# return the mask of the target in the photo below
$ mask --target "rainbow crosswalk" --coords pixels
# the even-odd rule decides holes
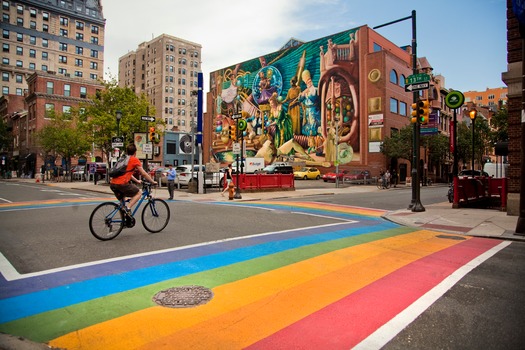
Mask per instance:
[[[0,281],[0,331],[67,349],[346,349],[354,347],[378,348],[399,331],[412,319],[463,275],[503,246],[503,242],[402,227],[380,218],[384,212],[379,210],[311,202],[244,202],[239,205],[301,212],[343,219],[336,224],[263,234],[115,260],[31,277]],[[156,305],[152,298],[159,291],[172,287],[188,285],[203,286],[212,290],[213,298],[208,304],[190,308],[168,308]]]

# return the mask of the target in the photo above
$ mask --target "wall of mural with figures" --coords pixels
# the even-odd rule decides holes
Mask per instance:
[[[249,157],[264,157],[267,164],[279,159],[305,162],[309,165],[327,166],[360,161],[360,149],[359,82],[359,29],[353,29],[309,42],[297,47],[288,48],[210,73],[210,91],[214,105],[212,112],[208,107],[208,114],[213,118],[212,155],[218,161],[224,163],[236,160],[232,152],[233,140],[229,137],[237,114],[247,122],[247,128],[241,135],[246,144],[246,152]]]

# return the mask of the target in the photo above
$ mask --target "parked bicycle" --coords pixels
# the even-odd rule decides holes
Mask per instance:
[[[390,181],[382,177],[378,177],[376,181],[376,185],[378,189],[387,189],[391,186]]]
[[[130,228],[135,226],[135,215],[142,203],[147,201],[142,211],[141,217],[144,228],[151,233],[156,233],[162,231],[168,224],[170,217],[170,210],[168,205],[163,199],[153,198],[151,191],[152,184],[146,181],[142,181],[142,195],[132,212],[130,217],[125,213],[126,204],[130,199],[121,199],[118,203],[112,202],[106,202],[102,203],[95,208],[90,216],[89,223],[90,230],[93,236],[100,240],[104,241],[113,239],[118,236],[125,227]]]

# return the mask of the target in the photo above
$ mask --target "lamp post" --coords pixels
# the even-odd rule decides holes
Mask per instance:
[[[116,113],[117,129],[117,136],[120,136],[120,121],[122,117],[122,112],[119,110],[117,110]]]
[[[474,135],[475,127],[475,120],[477,116],[477,110],[474,108],[472,108],[469,112],[469,116],[471,120],[472,126],[472,162],[471,164],[472,176],[474,176],[474,169],[475,151],[475,133]]]

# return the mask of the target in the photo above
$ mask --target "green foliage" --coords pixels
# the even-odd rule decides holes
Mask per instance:
[[[4,151],[8,149],[10,140],[9,134],[7,130],[7,125],[1,117],[0,120],[0,151]]]
[[[412,162],[412,155],[413,125],[408,125],[398,131],[394,133],[389,137],[385,136],[384,140],[381,146],[381,152],[386,156],[392,158],[401,158]]]
[[[496,112],[492,117],[490,121],[490,126],[492,129],[492,135],[491,140],[493,144],[497,142],[506,141],[508,140],[508,112],[506,107],[503,107]]]
[[[449,155],[449,137],[439,133],[436,134],[425,136],[421,138],[421,144],[428,148],[428,152],[429,162],[432,164],[438,164],[442,163],[446,160]]]
[[[112,137],[117,136],[117,126],[120,130],[120,136],[124,136],[125,144],[133,142],[133,134],[136,132],[147,132],[146,127],[146,122],[141,120],[141,116],[155,115],[155,110],[149,104],[144,94],[137,96],[133,89],[119,87],[114,79],[113,81],[104,83],[105,89],[101,91],[95,96],[91,97],[92,101],[82,106],[85,110],[87,117],[86,128],[90,138],[97,148],[101,148],[109,160],[112,151],[111,142]],[[116,112],[121,110],[122,116],[119,125],[117,125]],[[163,121],[158,121],[157,124],[164,124]]]
[[[55,153],[66,159],[69,166],[71,165],[71,158],[77,156],[84,155],[90,148],[90,143],[82,123],[79,122],[77,114],[73,112],[66,114],[60,114],[50,111],[48,116],[52,119],[41,129],[37,132],[36,137],[40,146],[45,154]]]

